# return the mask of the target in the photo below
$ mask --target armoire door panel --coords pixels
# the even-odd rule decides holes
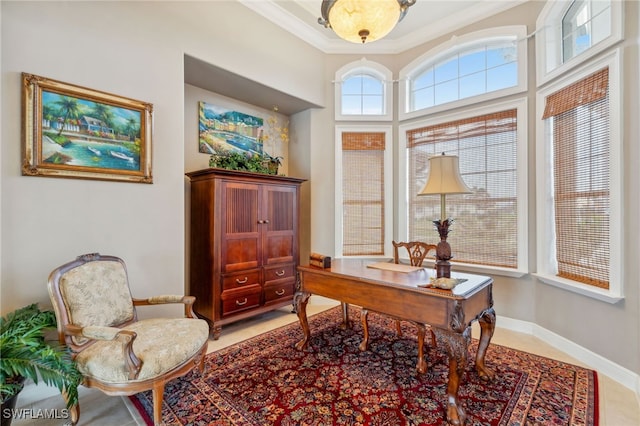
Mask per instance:
[[[246,238],[228,239],[223,246],[222,258],[223,266],[225,272],[230,272],[245,269],[252,269],[260,266],[259,257],[259,238],[255,237],[250,238]]]
[[[265,242],[263,250],[264,250],[265,264],[282,263],[293,262],[294,250],[294,236],[290,234],[288,235],[269,235],[265,237]]]

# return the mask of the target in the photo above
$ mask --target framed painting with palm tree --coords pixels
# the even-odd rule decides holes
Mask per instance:
[[[30,74],[22,73],[23,133],[24,140],[22,174],[30,176],[42,176],[152,183],[152,171],[151,150],[153,105],[147,103]]]

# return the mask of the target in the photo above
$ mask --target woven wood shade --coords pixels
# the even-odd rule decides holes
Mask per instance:
[[[610,253],[609,234],[609,187],[609,126],[608,69],[604,69],[547,97],[545,108],[545,117],[553,129],[554,177],[554,198],[558,276],[602,288],[609,289],[609,259]]]
[[[516,167],[517,139],[517,111],[513,109],[434,125],[407,131],[409,169],[409,239],[428,242],[437,242],[439,238],[432,224],[432,220],[440,218],[438,197],[417,197],[424,185],[428,174],[428,157],[443,153],[457,155],[459,159],[461,177],[475,193],[466,195],[447,195],[447,215],[455,220],[448,238],[455,261],[512,268],[517,268],[517,201],[516,197],[517,179]]]
[[[366,255],[384,255],[385,232],[384,225],[385,220],[384,209],[384,165],[385,133],[371,132],[344,132],[342,136],[342,166],[343,179],[342,183],[343,203],[343,255],[347,256]]]

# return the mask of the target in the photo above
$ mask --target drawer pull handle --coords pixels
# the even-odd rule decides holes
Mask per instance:
[[[246,277],[242,280],[238,279],[236,279],[236,283],[239,284],[243,284],[247,282],[248,281],[248,277]]]
[[[280,277],[285,275],[285,270],[283,270],[279,272],[277,271],[275,271],[275,274]]]
[[[236,304],[237,306],[241,306],[245,305],[248,301],[249,300],[245,297],[243,301],[236,300]]]
[[[285,289],[283,289],[275,291],[276,295],[281,296],[285,294]]]

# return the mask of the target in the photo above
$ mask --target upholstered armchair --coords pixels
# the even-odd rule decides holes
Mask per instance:
[[[99,389],[109,395],[129,395],[152,389],[154,424],[162,424],[161,411],[165,384],[173,379],[184,375],[196,367],[203,372],[209,332],[207,321],[197,319],[192,309],[195,298],[191,296],[168,295],[136,300],[131,296],[125,262],[120,258],[93,253],[78,256],[76,260],[62,265],[51,272],[48,282],[48,288],[57,318],[59,340],[70,348],[79,370],[83,375],[83,385]],[[157,305],[168,303],[184,303],[185,318],[159,318],[138,320],[136,306]],[[79,405],[71,408],[71,422],[76,425],[80,414]]]

